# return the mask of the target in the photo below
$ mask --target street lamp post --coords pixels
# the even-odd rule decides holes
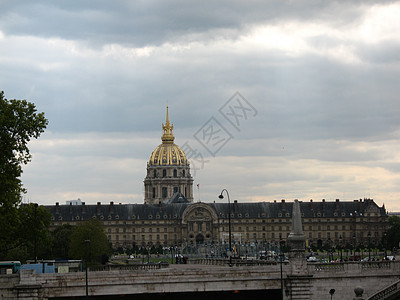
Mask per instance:
[[[335,289],[330,289],[329,293],[331,297],[331,300],[333,299],[333,296],[335,292]]]
[[[34,205],[34,257],[35,265],[37,262],[37,209],[38,205],[36,202]]]
[[[331,248],[331,240],[329,236],[328,238],[328,262],[331,262],[331,251],[332,253]]]
[[[86,299],[88,299],[88,259],[89,259],[88,255],[88,251],[87,247],[88,248],[90,244],[90,239],[89,241],[88,239],[84,241],[86,245],[85,249],[86,251],[85,269],[85,280],[86,286],[85,284],[86,288]]]
[[[280,267],[280,272],[281,290],[281,299],[283,300],[284,298],[283,292],[284,294],[283,285],[283,269],[282,265],[283,263],[284,253],[282,251],[282,245],[283,241],[281,239],[279,242],[279,249]]]
[[[232,249],[231,242],[231,216],[230,203],[230,199],[228,191],[225,189],[223,189],[220,194],[219,197],[219,199],[223,199],[223,192],[225,191],[228,197],[228,221],[229,239],[229,265],[232,266],[232,257],[231,253]]]
[[[368,232],[368,245],[369,255],[369,259],[367,260],[371,261],[371,234],[372,233]]]
[[[384,260],[388,259],[387,258],[387,233],[385,230],[384,235],[384,245],[385,243],[384,248],[385,246],[384,251]]]

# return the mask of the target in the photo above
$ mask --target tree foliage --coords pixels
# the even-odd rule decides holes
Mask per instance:
[[[387,243],[388,250],[389,249],[395,248],[393,247],[399,248],[400,236],[400,217],[396,216],[390,216],[389,219],[389,228],[387,234],[387,238],[386,236],[387,241],[384,241],[384,246],[386,246],[385,244]]]
[[[52,257],[54,258],[65,259],[70,258],[69,254],[69,250],[71,239],[71,235],[74,229],[72,225],[66,224],[62,224],[64,225],[58,226],[53,230],[51,234],[52,236]]]
[[[70,238],[71,239],[70,243],[69,252],[70,257],[74,259],[84,259],[92,264],[97,262],[101,262],[103,256],[107,256],[111,254],[111,249],[106,235],[104,231],[104,227],[102,223],[96,219],[90,219],[90,220],[83,222],[76,226],[73,231]]]
[[[7,256],[7,252],[23,244],[24,233],[29,232],[29,225],[25,225],[26,209],[20,207],[21,197],[25,191],[22,185],[20,177],[22,173],[22,165],[26,164],[32,159],[27,144],[33,138],[38,138],[47,126],[48,122],[43,113],[38,113],[34,104],[24,100],[7,100],[4,96],[4,92],[0,92],[0,257]]]
[[[28,163],[31,159],[31,155],[27,145],[31,138],[38,138],[47,126],[48,122],[43,113],[38,113],[34,104],[24,100],[7,100],[4,96],[4,92],[0,92],[0,161],[0,180],[1,184],[0,189],[0,206],[12,206],[20,203],[21,195],[24,191],[21,182],[20,177],[22,173],[22,165]]]

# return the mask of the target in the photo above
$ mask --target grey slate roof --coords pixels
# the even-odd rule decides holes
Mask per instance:
[[[45,206],[53,216],[54,220],[72,221],[89,219],[95,216],[99,219],[110,220],[149,220],[181,219],[186,208],[197,203],[178,203],[179,195],[170,203],[166,204],[162,203],[158,205],[142,204],[115,204],[111,201],[109,204],[85,205],[59,205]],[[386,216],[386,211],[384,207],[379,207],[372,199],[363,199],[365,200],[341,201],[300,202],[300,207],[302,215],[306,218],[321,217],[348,217],[363,216],[367,211],[374,210],[381,216]],[[293,202],[281,201],[277,202],[231,203],[231,212],[234,218],[270,218],[291,217],[292,214]],[[228,214],[228,203],[217,203],[204,203],[216,211],[217,217],[226,218]]]

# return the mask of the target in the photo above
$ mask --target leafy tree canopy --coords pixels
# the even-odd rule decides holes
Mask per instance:
[[[29,226],[23,221],[27,211],[20,207],[22,193],[25,192],[20,179],[22,172],[22,165],[27,164],[31,159],[31,155],[27,146],[28,142],[33,138],[38,138],[44,131],[48,123],[43,113],[38,113],[34,104],[24,100],[7,100],[4,96],[4,92],[0,92],[0,257],[7,256],[8,251],[16,248],[20,246],[24,243],[24,233],[29,232]]]
[[[52,231],[51,236],[52,234],[53,247],[53,251],[52,255],[54,258],[65,259],[70,258],[69,255],[69,248],[71,239],[71,235],[73,231],[74,227],[72,225],[66,224],[62,224],[64,225],[58,226]]]
[[[75,227],[70,237],[70,241],[69,254],[71,258],[76,259],[83,259],[87,260],[91,264],[102,261],[102,256],[111,254],[111,249],[105,233],[103,224],[96,219],[91,219],[81,223]]]
[[[4,92],[0,92],[0,183],[0,203],[1,207],[8,206],[18,205],[21,199],[21,195],[24,191],[21,182],[19,178],[22,173],[22,164],[26,164],[32,159],[27,145],[31,138],[38,138],[47,126],[48,122],[43,113],[38,113],[34,104],[24,100],[7,100],[4,96]]]
[[[400,217],[396,216],[390,216],[389,219],[389,228],[387,234],[387,245],[390,250],[394,247],[399,248],[400,236]]]

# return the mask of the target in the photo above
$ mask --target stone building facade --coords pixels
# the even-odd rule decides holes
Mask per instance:
[[[80,222],[93,218],[100,220],[105,226],[106,233],[114,248],[130,248],[134,246],[145,247],[162,245],[168,247],[201,244],[225,244],[229,238],[229,228],[228,215],[231,211],[231,237],[234,244],[254,244],[263,245],[285,241],[291,230],[291,223],[293,202],[282,201],[250,203],[235,202],[230,204],[217,202],[210,198],[210,203],[193,202],[193,179],[190,173],[190,166],[184,151],[174,143],[173,125],[170,121],[167,106],[166,122],[163,126],[162,143],[153,151],[147,164],[147,172],[144,182],[145,193],[144,204],[105,204],[87,205],[83,202],[79,205],[64,205],[46,206],[52,216],[52,226],[67,224],[75,225]],[[327,244],[333,246],[379,244],[388,226],[388,217],[384,206],[380,207],[370,198],[351,201],[315,201],[300,202],[303,227],[307,246],[314,245],[320,247]]]
[[[218,244],[227,243],[228,237],[228,203],[208,203],[198,202],[194,203],[144,204],[115,204],[111,202],[107,204],[85,205],[64,205],[46,206],[52,215],[52,226],[67,224],[75,225],[79,222],[93,218],[100,220],[105,226],[106,233],[114,248],[130,248],[134,246],[145,247],[161,245],[168,247],[202,243],[211,244]],[[353,246],[373,244],[377,245],[381,242],[388,225],[388,218],[384,207],[380,207],[371,199],[362,199],[351,201],[314,201],[300,202],[303,227],[307,245]],[[293,202],[283,200],[271,202],[243,203],[236,202],[230,203],[232,242],[236,244],[253,244],[264,245],[286,240],[291,230],[291,223]]]

